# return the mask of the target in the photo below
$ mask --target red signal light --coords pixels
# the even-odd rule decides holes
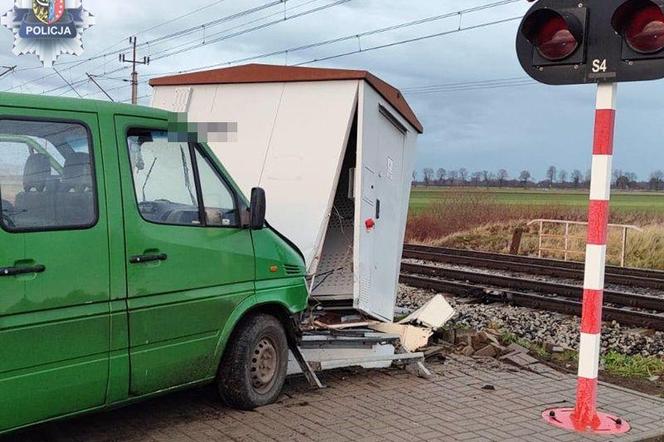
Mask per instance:
[[[536,47],[541,56],[550,61],[560,61],[570,56],[578,48],[579,44],[569,28],[568,24],[560,15],[552,15],[548,20],[542,23],[535,40]]]
[[[632,49],[643,54],[652,54],[661,51],[664,47],[664,14],[660,8],[654,4],[650,3],[643,7],[632,11],[625,19],[622,29],[625,40]]]
[[[524,21],[521,31],[525,37],[533,46],[541,58],[547,62],[561,62],[571,57],[583,43],[584,29],[580,20],[567,10],[557,11],[548,8],[536,11],[528,16]]]

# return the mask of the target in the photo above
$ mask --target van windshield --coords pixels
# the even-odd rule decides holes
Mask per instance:
[[[193,169],[188,142],[170,142],[166,131],[132,131],[128,137],[128,146],[136,194],[141,214],[146,220],[158,223],[196,225],[201,224],[199,208]]]

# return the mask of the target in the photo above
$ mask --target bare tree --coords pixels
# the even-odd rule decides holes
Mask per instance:
[[[423,170],[424,182],[427,187],[433,182],[434,176],[434,170],[431,168],[424,168]]]
[[[622,177],[624,177],[624,172],[620,169],[615,169],[612,174],[613,184],[615,184],[617,185],[618,180]]]
[[[562,185],[566,184],[568,176],[568,172],[565,170],[560,170],[558,175],[560,183],[564,184]]]
[[[574,188],[578,188],[583,178],[582,172],[577,169],[576,169],[572,172],[571,177],[571,179],[574,186]]]
[[[439,168],[436,174],[439,186],[444,184],[447,173],[446,169],[442,168]]]
[[[629,189],[631,184],[629,178],[624,174],[622,174],[622,175],[618,177],[615,184],[618,189],[625,190]]]
[[[663,182],[664,182],[664,172],[661,170],[657,170],[651,173],[650,179],[651,189],[656,190],[654,191],[659,191]]]
[[[480,172],[473,172],[471,176],[471,178],[475,186],[479,186],[482,176],[482,173]]]
[[[486,187],[489,187],[490,183],[490,179],[491,175],[490,174],[487,170],[483,170],[481,173],[482,177]]]
[[[468,178],[468,170],[465,168],[460,168],[458,172],[459,172],[459,177],[463,185],[464,184],[465,184]]]
[[[547,171],[546,173],[546,177],[549,183],[549,185],[551,188],[556,179],[557,175],[557,168],[554,166],[550,166]]]
[[[417,170],[413,170],[412,175],[412,182],[415,187],[417,186]]]
[[[451,185],[455,185],[459,176],[459,175],[458,171],[454,170],[451,170],[448,174],[448,175]]]
[[[528,184],[532,177],[531,173],[527,170],[524,170],[520,172],[519,180],[525,188]]]
[[[497,178],[500,187],[503,187],[504,183],[509,176],[508,172],[504,169],[500,169],[497,173]]]

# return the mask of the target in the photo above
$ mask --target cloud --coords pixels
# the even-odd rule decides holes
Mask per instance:
[[[542,177],[550,163],[560,168],[586,170],[590,162],[594,101],[594,86],[553,87],[541,85],[490,87],[422,94],[406,94],[407,98],[424,124],[426,132],[419,141],[418,169],[430,164],[448,169],[491,170],[507,168],[513,176],[523,169],[530,169],[536,177]],[[138,56],[153,54],[153,64],[140,70],[142,80],[154,74],[190,69],[338,37],[488,3],[492,0],[352,0],[347,3],[307,16],[282,22],[264,29],[213,44],[172,57],[156,60],[159,52],[188,41],[192,44],[210,40],[215,33],[238,31],[237,24],[264,17],[253,25],[283,18],[283,6],[274,7],[223,25],[199,30],[184,38],[142,48]],[[514,44],[518,20],[385,49],[357,54],[313,64],[322,66],[367,69],[401,89],[432,85],[525,77],[516,59]],[[143,33],[139,32],[216,2],[212,0],[143,0],[139,2],[94,0],[84,0],[84,6],[97,16],[97,25],[84,34],[85,58],[108,49],[119,49],[129,46],[125,38],[136,32],[141,42],[267,3],[268,0],[225,0],[194,14]],[[644,178],[655,168],[664,168],[664,109],[660,104],[664,84],[660,81],[640,84],[627,84],[620,87],[615,163],[617,168],[634,171]],[[279,64],[300,62],[424,35],[521,15],[530,6],[526,1],[479,12],[305,51],[259,60]],[[115,55],[62,72],[70,82],[84,79],[85,72],[101,74],[121,67]],[[0,31],[0,64],[28,67],[39,65],[33,57],[17,58],[11,55],[11,33]],[[129,99],[128,71],[124,70],[99,81],[119,99]],[[0,79],[0,88],[6,89],[48,74],[48,70],[36,69]],[[62,86],[62,80],[54,76],[22,87],[23,92],[37,93]],[[334,0],[288,0],[289,14],[330,3]],[[103,97],[91,83],[78,86],[83,93]],[[66,63],[78,59],[64,55],[60,60],[61,69],[67,67]],[[139,95],[150,94],[150,88],[143,83]],[[68,92],[66,87],[54,93]],[[12,2],[4,1],[7,10]]]

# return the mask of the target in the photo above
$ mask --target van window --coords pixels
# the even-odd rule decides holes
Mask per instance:
[[[237,227],[239,222],[233,194],[226,185],[220,178],[208,160],[196,148],[196,161],[198,168],[202,193],[202,197],[205,209],[206,222],[206,226]]]
[[[185,142],[169,142],[166,131],[131,131],[128,137],[128,145],[136,196],[140,213],[145,220],[156,223],[174,225],[201,225],[198,199],[189,145]]]
[[[96,223],[97,211],[89,132],[83,125],[72,123],[12,120],[0,120],[0,204],[2,215],[0,223],[6,231],[36,231],[90,227]]]

